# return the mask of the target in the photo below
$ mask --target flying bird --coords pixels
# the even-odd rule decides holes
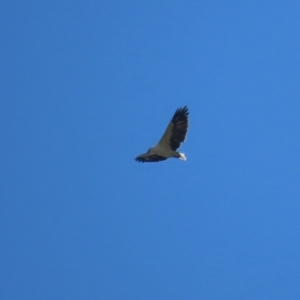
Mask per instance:
[[[178,158],[182,160],[187,160],[184,154],[176,151],[184,141],[186,137],[188,126],[188,116],[189,112],[187,106],[177,109],[173,116],[162,137],[159,142],[156,146],[150,148],[147,153],[138,156],[134,159],[139,162],[157,162],[165,160],[171,157]]]

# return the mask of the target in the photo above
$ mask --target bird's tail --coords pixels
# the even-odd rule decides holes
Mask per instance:
[[[179,156],[178,158],[182,160],[186,161],[187,159],[184,153],[182,153],[178,152]]]

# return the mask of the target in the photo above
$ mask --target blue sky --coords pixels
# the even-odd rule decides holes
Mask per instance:
[[[300,38],[300,1],[235,1],[111,1],[4,1],[0,4],[1,46],[0,132],[1,136],[0,181],[0,229],[1,233],[0,286],[0,299],[148,299],[299,299],[300,254]],[[186,162],[174,159],[152,164],[138,164],[133,159],[158,141],[175,110],[185,105],[190,108],[190,126],[187,139],[180,149],[188,156]]]

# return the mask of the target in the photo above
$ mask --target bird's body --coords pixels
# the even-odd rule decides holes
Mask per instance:
[[[139,162],[156,162],[164,160],[168,158],[173,157],[178,158],[182,160],[187,160],[184,154],[176,151],[180,146],[180,145],[185,139],[188,127],[188,109],[185,105],[185,107],[177,109],[164,134],[159,142],[156,146],[150,148],[147,153],[140,155],[134,159]]]

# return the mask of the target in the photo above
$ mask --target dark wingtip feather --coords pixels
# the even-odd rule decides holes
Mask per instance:
[[[143,164],[144,160],[140,159],[142,158],[136,157],[134,160],[138,162],[142,162]]]
[[[187,117],[189,115],[189,111],[187,106],[185,106],[180,108],[179,108],[176,110],[172,119],[173,120],[177,119],[179,117]]]
[[[180,145],[185,139],[188,127],[188,117],[189,113],[187,105],[183,107],[177,109],[172,119],[173,126],[174,126],[172,130],[172,135],[170,143],[172,150],[176,151],[180,146]]]

